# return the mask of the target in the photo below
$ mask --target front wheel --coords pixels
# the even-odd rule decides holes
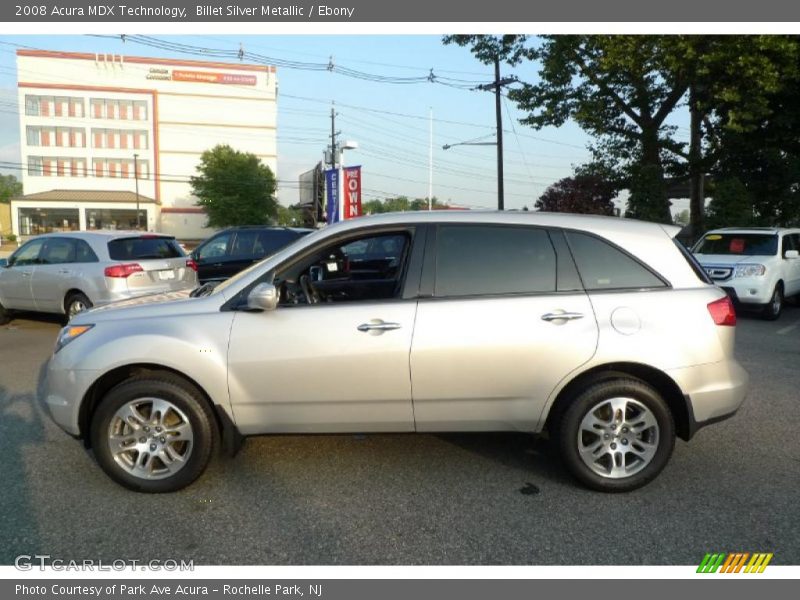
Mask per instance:
[[[783,308],[784,300],[783,289],[780,283],[778,283],[775,288],[772,296],[768,304],[764,307],[762,315],[765,320],[777,320],[780,316]]]
[[[113,479],[124,486],[136,491],[152,493],[172,492],[188,486],[205,470],[216,442],[212,411],[197,389],[177,377],[166,374],[149,374],[131,378],[115,387],[103,398],[94,415],[91,427],[91,443],[97,460],[102,469]]]
[[[595,383],[579,395],[563,414],[559,430],[560,451],[566,465],[576,478],[589,487],[603,492],[621,492],[633,490],[646,485],[660,473],[667,463],[674,447],[675,429],[673,418],[666,404],[657,391],[640,380],[629,378],[620,378]]]

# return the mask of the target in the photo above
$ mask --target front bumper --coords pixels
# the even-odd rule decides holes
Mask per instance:
[[[58,369],[53,358],[51,358],[46,368],[46,375],[40,391],[43,400],[47,407],[54,422],[71,435],[80,437],[82,433],[80,429],[80,413],[81,403],[91,386],[99,378],[99,373],[95,371]]]
[[[734,358],[724,361],[668,371],[668,373],[684,392],[688,414],[688,439],[692,437],[700,428],[721,421],[734,415],[744,401],[749,387],[749,375]]]
[[[760,305],[767,304],[771,299],[773,289],[763,281],[756,282],[749,279],[743,279],[738,281],[715,282],[721,289],[727,293],[736,304],[743,304]]]

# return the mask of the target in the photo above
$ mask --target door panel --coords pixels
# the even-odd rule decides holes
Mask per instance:
[[[484,430],[513,430],[532,431],[538,429],[538,419],[550,394],[562,379],[592,357],[596,348],[598,330],[590,301],[584,293],[474,299],[421,301],[418,309],[411,354],[414,411],[417,431]],[[574,317],[569,320],[557,317],[562,313]]]
[[[412,431],[414,427],[409,368],[409,353],[416,309],[416,301],[390,301],[288,306],[262,313],[237,312],[231,332],[228,361],[231,401],[238,427],[245,434],[288,432]]]
[[[38,311],[47,312],[62,312],[64,298],[69,282],[75,275],[74,271],[76,255],[75,241],[69,239],[52,237],[47,239],[40,255],[40,263],[33,274],[31,284],[33,300]]]
[[[43,240],[39,239],[30,241],[17,250],[9,259],[9,267],[0,270],[0,295],[3,299],[3,303],[6,308],[25,310],[35,310],[36,308],[33,297],[31,283],[39,260],[39,256],[43,245]]]

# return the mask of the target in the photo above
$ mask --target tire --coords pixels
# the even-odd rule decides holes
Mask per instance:
[[[4,325],[8,323],[12,320],[12,313],[7,309],[0,302],[0,326]]]
[[[92,308],[93,304],[88,298],[87,296],[80,292],[74,292],[67,295],[64,302],[64,306],[66,317],[68,322],[79,313]]]
[[[776,320],[780,317],[785,301],[784,303],[783,287],[781,283],[777,283],[769,303],[764,306],[762,316],[765,320],[769,320],[771,321]]]
[[[91,443],[98,465],[116,482],[132,490],[148,493],[163,493],[177,491],[189,485],[203,473],[217,444],[217,433],[211,408],[198,390],[179,377],[169,374],[150,373],[131,378],[116,386],[102,399],[93,416],[90,429]]]
[[[657,391],[640,380],[623,376],[595,383],[578,395],[562,414],[558,431],[558,444],[563,461],[572,474],[587,487],[604,492],[626,492],[642,487],[654,479],[663,469],[671,456],[675,440],[675,427],[673,417],[666,403]]]

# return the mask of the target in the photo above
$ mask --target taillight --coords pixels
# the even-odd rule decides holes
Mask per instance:
[[[125,264],[117,264],[105,268],[104,273],[106,277],[119,278],[126,278],[134,273],[144,271],[140,264],[136,263],[127,263]]]
[[[189,268],[194,271],[198,271],[198,266],[196,262],[192,259],[191,258],[186,260],[186,267]]]
[[[710,303],[707,305],[710,314],[715,324],[719,326],[736,326],[736,315],[733,303],[729,296],[725,296],[725,297]]]

